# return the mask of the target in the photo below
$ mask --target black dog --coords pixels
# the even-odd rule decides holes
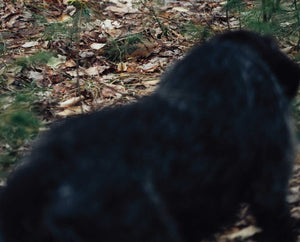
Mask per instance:
[[[156,93],[134,104],[106,110],[72,119],[53,129],[41,139],[29,158],[12,176],[1,196],[0,205],[0,219],[1,241],[8,242],[99,241],[112,242],[147,242],[198,241],[214,232],[233,218],[241,202],[249,202],[258,223],[264,231],[263,238],[269,241],[291,241],[295,239],[292,232],[289,213],[285,200],[293,156],[293,137],[289,121],[289,103],[296,94],[300,75],[300,68],[279,51],[271,38],[245,31],[221,34],[207,43],[194,49],[165,75]]]

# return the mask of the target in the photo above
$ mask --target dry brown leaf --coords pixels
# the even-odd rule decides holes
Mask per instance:
[[[12,28],[16,26],[14,26],[16,21],[19,17],[18,15],[15,16],[13,16],[10,20],[6,22],[6,26],[9,28]]]
[[[66,73],[69,75],[73,77],[77,77],[77,71],[75,70],[73,71],[67,71]],[[79,70],[79,74],[78,72],[79,76],[83,76],[86,74],[84,72],[80,71]]]
[[[295,207],[293,208],[292,208],[291,212],[291,216],[296,219],[300,220],[300,207]]]
[[[226,240],[227,239],[231,240],[236,239],[241,239],[243,240],[248,238],[262,231],[261,229],[251,225],[252,226],[249,226],[236,232],[222,236],[220,237],[221,241],[223,238],[225,242]]]
[[[94,43],[90,45],[91,48],[97,50],[98,50],[104,47],[106,44],[100,43]]]
[[[71,115],[81,114],[81,109],[78,105],[78,107],[74,107],[69,109],[67,109],[61,112],[56,113],[57,116],[62,117],[73,116]]]
[[[117,72],[126,72],[127,70],[127,63],[121,62],[122,63],[118,63],[117,66]]]
[[[290,193],[287,197],[287,202],[290,203],[295,203],[299,201],[300,201],[300,186],[298,186],[290,188]]]
[[[102,87],[101,94],[103,98],[108,98],[116,96],[115,95],[115,93],[112,89],[105,87],[103,89]]]
[[[60,103],[59,103],[58,107],[59,105],[59,108],[66,108],[72,106],[76,104],[81,100],[83,99],[83,96],[79,97],[73,97],[67,100]]]
[[[109,19],[106,19],[101,25],[102,28],[106,30],[113,30],[113,29],[121,27],[120,23],[118,21],[114,21]]]
[[[82,114],[81,106],[74,106],[76,107],[71,107],[67,109],[66,109],[63,111],[56,113],[57,116],[61,117],[65,117],[75,115]],[[90,107],[86,105],[82,105],[83,111],[84,113],[89,112],[91,108]]]
[[[181,7],[175,7],[171,9],[174,11],[183,12],[187,13],[185,12],[189,12],[189,10],[185,8]]]
[[[91,51],[81,51],[80,53],[79,51],[79,56],[82,58],[87,58],[91,57],[95,55],[95,53]]]
[[[85,70],[86,73],[91,76],[97,76],[99,74],[98,69],[98,67],[96,66],[92,67],[91,67]]]
[[[86,74],[91,75],[89,76],[94,76],[98,75],[102,73],[106,70],[110,68],[110,66],[104,65],[96,65],[98,66],[94,66],[89,68],[85,70]]]
[[[141,68],[143,72],[153,72],[159,68],[160,64],[158,63],[148,63],[143,65],[139,68]]]
[[[123,16],[126,14],[132,13],[136,13],[138,11],[134,9],[129,7],[121,7],[113,6],[109,6],[104,10],[109,11],[110,11],[117,15],[122,17]]]
[[[123,94],[126,94],[126,91],[124,87],[120,85],[109,84],[105,84],[105,86],[101,89],[101,93],[102,97],[107,98],[115,97],[117,98],[121,98]]]
[[[280,50],[282,51],[282,52],[286,54],[290,53],[293,47],[291,46],[287,46],[289,47],[286,47]]]
[[[143,83],[146,87],[155,86],[157,86],[160,81],[158,78],[157,80],[145,81]]]
[[[62,23],[70,20],[71,18],[71,16],[64,14],[56,18],[48,18],[46,19],[48,23],[57,23],[55,22],[59,23]]]
[[[38,45],[38,41],[30,41],[32,42],[27,42],[21,46],[24,48],[30,48],[35,46]]]
[[[64,63],[65,68],[66,67],[75,67],[76,66],[76,62],[72,59],[68,60]]]
[[[130,62],[132,63],[127,63],[126,68],[127,66],[126,72],[129,73],[135,73],[140,72],[140,68],[138,63],[134,62]]]
[[[131,53],[128,57],[135,58],[135,59],[142,58],[146,58],[150,56],[153,52],[155,47],[157,46],[157,42],[152,41],[148,40],[145,40],[141,43],[139,43],[135,45],[137,47],[136,50]]]
[[[42,73],[41,72],[33,71],[29,71],[28,76],[29,79],[31,79],[36,82],[40,82],[42,81],[44,77]]]
[[[54,85],[53,88],[53,93],[61,94],[65,92],[66,90],[64,86],[58,85]]]

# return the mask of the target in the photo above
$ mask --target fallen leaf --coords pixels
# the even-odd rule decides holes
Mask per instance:
[[[85,71],[88,75],[93,76],[95,76],[99,74],[98,69],[97,67],[91,67],[85,70]]]
[[[110,11],[116,14],[117,15],[122,16],[129,13],[136,13],[137,11],[137,10],[127,7],[121,7],[113,6],[109,6],[104,10],[109,11]]]
[[[64,86],[58,85],[53,85],[53,93],[57,93],[60,94],[65,92],[66,90]]]
[[[106,44],[100,43],[94,43],[90,45],[91,48],[97,50],[98,50],[104,47]]]
[[[67,61],[66,61],[64,65],[66,66],[64,67],[75,67],[76,66],[76,62],[72,59],[71,59]]]
[[[103,22],[101,26],[103,29],[109,30],[113,30],[113,29],[121,27],[120,23],[119,22],[110,20],[111,19],[107,19],[104,21]]]
[[[296,207],[292,208],[291,212],[291,216],[294,218],[299,220],[300,218],[300,207]]]
[[[58,55],[58,57],[51,57],[47,63],[47,66],[52,67],[50,68],[55,69],[57,68],[63,63],[65,63],[66,59],[66,57],[61,55]]]
[[[145,72],[153,72],[161,65],[158,63],[148,63],[143,65],[142,64],[141,69]]]
[[[251,226],[245,228],[233,233],[227,235],[221,236],[221,238],[233,240],[235,239],[239,239],[243,240],[248,238],[262,231],[261,229],[251,225]]]
[[[147,87],[151,86],[155,86],[158,85],[159,81],[160,83],[160,79],[155,79],[157,80],[145,81],[142,83]]]
[[[57,116],[61,117],[65,117],[75,115],[82,114],[82,111],[80,106],[74,106],[76,107],[71,107],[61,112],[56,113]],[[86,112],[90,111],[91,108],[89,106],[85,105],[82,106],[84,112]]]
[[[106,84],[105,85],[101,90],[101,96],[104,98],[109,98],[113,97],[120,98],[123,96],[121,95],[125,93],[125,89],[124,87],[120,85]]]
[[[181,12],[189,12],[189,10],[185,8],[181,7],[175,7],[171,10]]]
[[[94,52],[88,51],[81,51],[83,52],[79,52],[79,56],[83,58],[86,58],[91,57],[95,55]]]
[[[100,74],[104,72],[106,70],[110,68],[110,66],[104,65],[96,65],[98,66],[94,66],[89,68],[85,70],[86,73],[91,76],[95,76]]]
[[[34,71],[29,71],[28,76],[28,78],[33,80],[34,81],[38,81],[36,82],[42,81],[44,77],[42,73]]]
[[[71,18],[71,16],[67,15],[62,15],[57,18],[48,18],[46,19],[48,23],[60,23],[69,21]]]
[[[73,97],[67,100],[62,102],[58,105],[60,108],[64,108],[72,106],[76,104],[81,100],[83,100],[83,96],[79,97]]]
[[[290,51],[291,51],[293,47],[291,46],[281,49],[282,52],[286,54],[290,53]]]
[[[28,42],[22,45],[23,48],[30,48],[35,46],[38,45],[38,41],[30,41],[32,42]]]
[[[119,63],[118,62],[117,68],[117,72],[126,72],[127,68],[127,64],[123,62]]]
[[[77,71],[75,70],[73,71],[67,71],[66,73],[73,77],[77,77]],[[86,74],[84,72],[80,71],[78,72],[79,76],[83,76]]]
[[[155,43],[148,41],[143,41],[143,43],[139,43],[135,45],[138,48],[130,54],[129,57],[132,57],[137,59],[140,58],[146,58],[150,56],[153,52],[153,50],[156,45]]]

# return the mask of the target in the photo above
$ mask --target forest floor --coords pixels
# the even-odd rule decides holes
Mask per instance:
[[[201,42],[229,28],[234,29],[239,28],[239,19],[233,14],[228,16],[224,9],[225,1],[187,1],[173,2],[163,5],[158,5],[150,1],[141,1],[137,4],[127,1],[110,0],[106,1],[72,1],[83,5],[69,5],[67,0],[21,1],[11,1],[5,0],[0,2],[0,77],[0,95],[5,96],[5,103],[1,103],[0,113],[7,111],[14,101],[17,94],[27,89],[33,100],[34,109],[38,109],[41,120],[47,124],[70,116],[101,109],[107,106],[120,105],[131,102],[135,102],[139,97],[151,94],[155,89],[159,81],[160,76],[169,64],[182,57],[187,50],[196,43]],[[215,236],[217,241],[256,241],[251,237],[260,231],[255,225],[254,219],[248,211],[247,206],[242,206],[238,221],[232,226],[225,229],[223,233]],[[293,217],[300,220],[300,154],[294,168],[294,174],[291,180],[288,199]],[[291,42],[282,42],[280,47],[288,54],[296,53]],[[25,143],[18,148],[18,153],[23,153],[30,149],[30,144]],[[8,145],[0,141],[0,153],[6,151]],[[249,1],[246,7],[250,9],[253,5],[253,1]],[[15,164],[5,167],[9,172]]]

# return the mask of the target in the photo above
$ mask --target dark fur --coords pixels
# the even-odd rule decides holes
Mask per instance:
[[[156,93],[134,104],[102,111],[68,120],[62,125],[53,129],[41,139],[29,158],[13,175],[1,197],[0,219],[3,242],[40,242],[65,241],[145,242],[198,241],[202,238],[213,233],[234,216],[241,202],[249,202],[258,223],[264,230],[264,239],[271,241],[294,241],[288,209],[285,200],[293,155],[293,140],[289,120],[289,103],[296,93],[300,76],[300,67],[282,54],[272,40],[250,32],[243,31],[223,34],[194,49],[165,75]]]

